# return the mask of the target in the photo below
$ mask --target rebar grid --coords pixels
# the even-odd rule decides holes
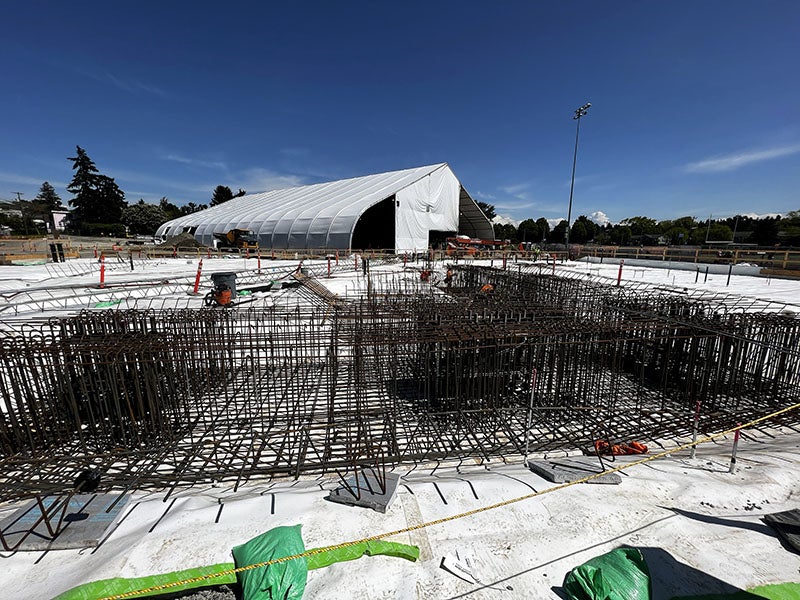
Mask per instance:
[[[594,440],[650,442],[689,434],[696,401],[702,405],[701,427],[719,429],[796,402],[800,388],[800,320],[787,315],[716,301],[712,295],[693,298],[679,291],[620,288],[582,277],[566,278],[520,269],[507,271],[459,266],[449,290],[421,284],[416,272],[370,273],[365,296],[345,301],[326,292],[323,280],[304,280],[296,304],[232,309],[86,311],[77,316],[30,323],[0,340],[0,500],[64,490],[79,470],[90,465],[105,471],[103,486],[124,489],[170,487],[225,480],[237,485],[255,476],[347,471],[451,458],[488,460],[522,454],[527,436],[531,451],[592,447]],[[495,285],[491,293],[478,292],[486,282]]]

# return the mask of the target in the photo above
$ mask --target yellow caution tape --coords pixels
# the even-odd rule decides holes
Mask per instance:
[[[580,479],[535,492],[457,514],[389,532],[382,533],[360,539],[313,549],[300,553],[206,575],[101,598],[100,600],[123,600],[184,585],[247,571],[302,558],[324,552],[353,546],[364,542],[373,541],[430,527],[496,509],[592,480],[610,473],[620,472],[629,468],[650,462],[730,434],[742,429],[747,428],[799,408],[800,402],[767,415],[735,427],[659,453],[650,455],[635,461],[599,472]]]

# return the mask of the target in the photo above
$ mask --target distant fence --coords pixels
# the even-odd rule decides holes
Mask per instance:
[[[586,246],[577,246],[577,255],[616,259],[640,259],[697,263],[733,265],[745,263],[756,265],[764,269],[792,271],[800,271],[800,251],[769,248],[732,249],[670,246],[629,247],[607,246]]]
[[[181,246],[145,244],[111,239],[107,241],[89,242],[63,237],[55,241],[63,245],[65,258],[98,258],[102,255],[141,259],[152,258],[216,258],[233,256],[280,260],[299,260],[330,259],[343,260],[355,253],[366,258],[384,259],[391,257],[408,262],[428,259],[458,261],[462,260],[483,259],[502,261],[513,261],[519,259],[532,259],[563,260],[566,255],[564,251],[550,251],[546,254],[538,250],[526,251],[510,246],[504,249],[474,251],[471,255],[465,249],[449,254],[445,248],[421,250],[416,252],[404,251],[397,252],[390,248],[346,249],[324,248],[273,248],[245,249],[233,248],[217,249],[200,245]],[[7,239],[0,247],[0,264],[16,261],[47,260],[51,258],[49,246],[55,240],[39,238],[35,240],[29,239]]]
[[[180,246],[141,244],[128,240],[111,239],[87,243],[79,239],[63,237],[58,240],[44,239],[6,238],[0,242],[0,264],[13,261],[50,259],[50,246],[54,241],[63,245],[65,259],[92,258],[102,255],[141,258],[205,258],[235,256],[282,260],[307,260],[331,258],[343,259],[355,253],[368,258],[396,257],[401,260],[412,261],[426,258],[457,261],[477,258],[502,261],[512,261],[520,259],[563,260],[567,254],[562,248],[549,248],[544,252],[537,250],[521,250],[512,245],[502,249],[477,251],[474,255],[463,250],[457,254],[449,254],[442,248],[423,250],[416,252],[396,252],[392,249],[271,248],[249,249],[216,249],[204,246]],[[796,275],[800,272],[800,251],[777,249],[768,247],[740,249],[676,246],[613,246],[571,245],[572,258],[587,256],[605,259],[643,259],[647,260],[729,265],[750,264],[760,267],[764,273]]]

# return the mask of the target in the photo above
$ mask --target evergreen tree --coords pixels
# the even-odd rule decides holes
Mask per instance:
[[[180,208],[180,214],[183,216],[204,210],[209,207],[204,204],[197,205],[197,204],[193,202],[189,202]]]
[[[38,213],[49,222],[50,230],[53,235],[54,239],[59,239],[59,234],[55,225],[55,221],[53,211],[63,208],[62,201],[53,186],[46,181],[41,185],[39,193],[34,200],[35,210]]]
[[[73,208],[69,221],[72,228],[80,231],[86,230],[88,224],[113,224],[120,223],[122,212],[126,205],[124,194],[117,185],[113,178],[100,174],[94,163],[83,148],[76,146],[77,152],[75,157],[69,157],[73,162],[74,177],[66,189],[76,196],[68,202]]]
[[[72,180],[66,189],[75,196],[68,204],[73,208],[70,217],[70,223],[72,227],[79,230],[83,224],[89,221],[97,202],[97,189],[99,172],[94,163],[83,148],[77,145],[77,156],[67,158],[73,161],[73,169],[75,173]]]
[[[179,217],[183,215],[182,209],[176,205],[170,202],[166,196],[161,198],[158,205],[167,217],[167,220],[171,220]]]
[[[100,213],[98,213],[96,222],[109,223],[117,223],[121,222],[122,212],[126,208],[127,204],[124,193],[117,185],[114,179],[101,174],[98,187]]]
[[[233,194],[229,187],[221,185],[218,185],[213,192],[211,201],[210,206],[216,206],[233,199]]]
[[[496,215],[494,206],[485,202],[477,201],[476,203],[482,211],[487,218],[492,221]]]

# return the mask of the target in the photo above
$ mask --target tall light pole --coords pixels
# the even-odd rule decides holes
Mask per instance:
[[[577,121],[576,134],[574,152],[572,173],[570,191],[568,213],[565,241],[566,250],[568,260],[570,256],[569,243],[571,223],[571,215],[573,196],[576,165],[578,146],[578,140],[580,124],[580,119],[588,114],[588,110],[591,106],[591,102],[586,104],[575,110],[575,116],[572,118]]]

